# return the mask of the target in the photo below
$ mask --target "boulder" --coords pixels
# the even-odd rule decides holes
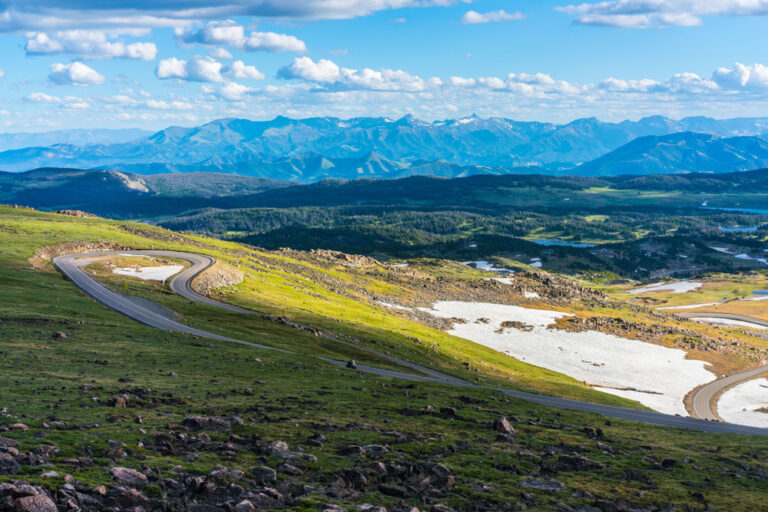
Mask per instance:
[[[494,429],[498,432],[507,434],[511,433],[515,433],[515,430],[510,423],[506,417],[501,417],[494,422]]]
[[[39,495],[24,497],[16,500],[14,505],[16,512],[57,512],[58,510],[56,504],[48,497],[42,494],[37,494]]]
[[[129,487],[144,487],[148,481],[147,477],[139,471],[130,468],[120,467],[115,467],[110,470],[110,473],[115,481],[119,484]]]
[[[524,488],[534,489],[549,492],[558,492],[565,489],[565,484],[557,480],[551,479],[528,478],[520,481],[518,485]]]
[[[231,430],[232,421],[230,418],[209,416],[188,416],[182,422],[182,426],[194,431],[204,430],[219,431],[227,431]]]
[[[271,483],[276,482],[277,478],[277,472],[273,469],[267,466],[257,466],[248,470],[251,474],[253,479],[262,484],[267,483]]]
[[[20,472],[21,466],[17,460],[12,456],[8,453],[0,452],[0,475],[12,475]]]

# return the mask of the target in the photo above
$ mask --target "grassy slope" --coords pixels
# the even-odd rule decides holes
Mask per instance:
[[[590,458],[610,465],[605,469],[560,474],[556,477],[570,487],[608,498],[624,497],[641,504],[692,504],[694,492],[720,510],[755,510],[764,504],[765,486],[753,473],[764,466],[768,451],[763,439],[684,432],[620,421],[608,424],[595,415],[553,410],[512,400],[489,391],[460,389],[430,384],[411,385],[357,374],[301,356],[280,354],[157,331],[140,325],[102,307],[82,295],[55,272],[31,270],[25,260],[41,242],[109,238],[128,244],[148,243],[117,230],[113,223],[3,209],[0,219],[0,278],[3,283],[0,349],[6,364],[0,375],[0,406],[9,408],[0,425],[22,420],[30,426],[30,432],[3,434],[21,441],[24,451],[46,442],[58,446],[63,452],[50,468],[25,468],[21,478],[57,488],[62,478],[40,479],[40,472],[55,469],[64,475],[72,469],[60,460],[91,450],[97,465],[77,473],[75,478],[95,485],[108,482],[103,468],[108,439],[128,444],[128,455],[119,465],[157,467],[166,472],[178,464],[191,471],[206,472],[219,463],[244,470],[263,461],[253,454],[241,452],[233,461],[205,451],[195,458],[157,454],[136,445],[189,414],[239,414],[246,420],[237,433],[287,440],[292,446],[306,438],[317,424],[358,422],[371,427],[355,426],[330,434],[327,449],[309,449],[320,459],[303,478],[310,483],[327,481],[337,470],[353,463],[334,454],[333,448],[342,444],[391,441],[372,427],[427,436],[424,440],[398,444],[390,458],[416,460],[437,457],[454,471],[458,481],[454,490],[442,500],[459,509],[483,503],[487,510],[517,497],[516,483],[526,474],[535,473],[540,460],[555,460],[551,446],[578,447]],[[487,423],[502,414],[544,420],[518,424],[517,442],[498,442]],[[151,388],[157,403],[134,404],[125,410],[106,407],[106,400],[132,388]],[[601,425],[618,456],[607,455],[579,431],[584,424]],[[276,328],[260,332],[260,341],[273,344],[310,342],[309,337]],[[456,407],[463,420],[447,419],[434,414],[401,415],[402,408],[422,409],[427,405]],[[46,430],[44,420],[80,424],[99,423],[83,430]],[[397,501],[368,490],[358,501],[392,505]],[[535,509],[554,510],[553,498],[533,491]],[[639,470],[654,482],[652,486],[624,479],[627,469]],[[315,510],[316,504],[330,501],[322,496],[310,495],[295,509]],[[592,503],[591,499],[571,496],[570,490],[556,497],[573,505]],[[673,458],[678,464],[670,471],[652,470],[653,462]],[[70,338],[63,342],[51,340],[52,331],[66,331]],[[468,448],[445,449],[458,441],[470,441]],[[136,415],[143,415],[144,425],[134,424]],[[244,393],[248,387],[255,389],[255,397]],[[196,314],[213,314],[207,310],[197,310]],[[467,404],[466,393],[476,402]],[[477,484],[491,484],[481,491]]]
[[[310,272],[328,272],[341,283],[355,279],[359,287],[374,292],[390,287],[387,283],[346,274],[341,267],[331,271],[276,253],[270,253],[232,243],[196,236],[182,237],[158,228],[99,219],[79,218],[0,207],[5,230],[0,233],[0,244],[9,248],[1,255],[19,265],[42,246],[64,242],[89,241],[108,241],[139,249],[144,248],[186,250],[209,254],[246,272],[246,280],[228,293],[227,300],[254,310],[277,315],[286,314],[291,320],[356,338],[359,343],[466,378],[484,378],[486,383],[507,386],[604,403],[639,407],[635,402],[594,391],[580,382],[560,374],[521,362],[484,347],[387,313],[368,304],[322,287],[311,279]],[[266,332],[274,332],[274,324],[255,317],[244,317],[197,305],[191,305],[169,294],[161,294],[153,298],[184,315],[191,325],[261,343]],[[271,342],[276,346],[308,353],[316,351],[316,340],[295,342],[290,336],[276,336]],[[469,363],[481,372],[467,372],[463,363]],[[349,351],[345,346],[337,358],[344,359]],[[120,226],[132,226],[134,234],[128,232]],[[359,354],[361,360],[370,359]],[[293,272],[284,271],[289,266]]]
[[[430,384],[413,385],[376,378],[325,365],[312,358],[282,354],[162,332],[144,327],[104,308],[79,293],[56,272],[31,270],[25,260],[41,242],[110,238],[130,245],[148,242],[115,229],[115,223],[2,209],[0,219],[0,279],[2,283],[0,337],[4,366],[0,376],[0,406],[9,408],[0,425],[22,421],[30,426],[29,432],[3,434],[20,441],[25,451],[42,444],[55,444],[63,453],[47,468],[25,467],[19,478],[57,488],[63,478],[42,479],[38,475],[53,468],[63,475],[73,470],[63,459],[91,451],[97,466],[82,469],[75,478],[93,484],[107,483],[107,439],[125,443],[128,454],[119,465],[160,467],[166,475],[177,464],[191,471],[207,472],[219,463],[244,470],[256,464],[277,463],[243,451],[232,461],[208,451],[191,458],[160,454],[137,446],[189,414],[239,414],[246,422],[236,432],[289,441],[292,446],[308,437],[319,423],[354,424],[329,435],[327,448],[305,450],[318,456],[320,462],[311,465],[302,481],[315,485],[329,481],[337,471],[355,462],[335,454],[334,447],[349,443],[392,442],[373,428],[423,435],[424,439],[395,445],[388,459],[422,460],[437,457],[454,472],[458,485],[441,500],[461,509],[478,505],[487,510],[521,499],[537,510],[555,510],[555,499],[575,505],[593,503],[592,499],[570,495],[572,490],[587,490],[601,498],[623,497],[637,503],[660,505],[671,501],[679,506],[703,500],[725,510],[755,510],[763,506],[766,490],[755,471],[766,471],[767,449],[763,438],[706,435],[619,421],[606,422],[595,415],[553,410],[509,399],[489,391],[460,389]],[[518,499],[517,482],[547,461],[556,461],[558,449],[575,450],[610,466],[604,469],[557,474],[570,490],[551,496],[534,491],[530,497]],[[500,415],[516,415],[520,420],[515,442],[498,442],[488,423]],[[136,388],[152,389],[154,401],[134,401],[127,410],[106,407],[107,399]],[[312,338],[275,327],[259,332],[260,341],[272,344],[312,342]],[[607,454],[580,431],[584,424],[601,425],[617,456]],[[435,414],[402,415],[403,406],[422,411],[426,405],[456,407],[461,419],[448,419]],[[354,502],[381,503],[390,507],[400,501],[368,490]],[[295,510],[316,510],[316,504],[335,501],[312,493]],[[80,430],[46,429],[43,422],[62,421],[68,424],[96,424]],[[652,484],[626,480],[627,469],[639,470]],[[670,470],[653,469],[654,462],[674,458],[678,463]],[[62,330],[70,335],[65,342],[51,340],[51,332]],[[137,415],[143,416],[143,426],[133,422]],[[195,310],[199,316],[214,313],[207,310]],[[245,388],[254,388],[255,396],[246,395]]]

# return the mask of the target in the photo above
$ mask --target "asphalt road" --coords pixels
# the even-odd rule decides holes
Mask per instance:
[[[591,403],[544,395],[476,385],[403,360],[411,368],[423,374],[419,375],[359,365],[357,370],[394,378],[426,382],[432,382],[476,388],[493,389],[511,396],[546,406],[595,413],[610,417],[658,425],[715,433],[724,433],[768,435],[768,429],[758,428],[712,421]],[[72,282],[93,299],[112,309],[146,325],[170,331],[196,335],[205,338],[238,343],[264,349],[286,351],[210,333],[186,326],[131,301],[125,297],[110,290],[86,274],[77,263],[78,259],[106,255],[110,252],[93,253],[59,256],[52,261]],[[212,258],[199,254],[168,251],[123,251],[118,254],[145,255],[176,258],[187,261],[191,264],[189,268],[171,279],[171,289],[188,299],[232,310],[246,311],[196,294],[189,285],[191,280],[214,263]],[[390,360],[403,361],[398,359],[366,349]],[[327,359],[323,360],[343,367],[343,362]]]
[[[751,369],[736,373],[726,377],[720,378],[695,390],[691,398],[692,412],[696,417],[708,420],[719,420],[720,418],[717,412],[717,401],[722,391],[739,383],[750,380],[768,372],[768,364]],[[689,318],[718,318],[742,321],[768,327],[768,322],[757,318],[741,315],[727,313],[703,312],[701,313],[685,313],[677,315]]]
[[[700,318],[716,318],[734,320],[755,324],[762,327],[768,327],[768,321],[753,317],[742,315],[729,313],[709,312],[694,312],[692,313],[675,313],[676,315],[691,319]]]

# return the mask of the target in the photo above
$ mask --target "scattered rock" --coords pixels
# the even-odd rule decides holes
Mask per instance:
[[[33,496],[29,496],[21,498],[15,501],[15,508],[16,512],[58,512],[56,504],[48,497],[42,494],[40,494]]]
[[[272,483],[276,482],[277,478],[277,472],[273,469],[267,466],[257,466],[249,470],[249,471],[255,481],[262,484],[267,483]]]
[[[54,340],[61,341],[68,339],[68,335],[66,333],[59,331],[52,333],[52,337]]]
[[[528,478],[520,481],[518,485],[521,487],[539,490],[549,492],[558,492],[565,489],[565,484],[557,480],[549,479]]]
[[[506,417],[501,417],[494,422],[494,428],[497,432],[502,433],[515,433],[515,429],[512,426]]]
[[[110,473],[116,482],[122,485],[130,487],[144,487],[148,482],[147,477],[142,473],[134,469],[122,467],[115,467],[110,470]]]

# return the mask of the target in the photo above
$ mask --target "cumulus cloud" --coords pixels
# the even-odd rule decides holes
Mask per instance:
[[[84,30],[67,30],[50,34],[43,32],[30,32],[26,34],[25,52],[29,55],[58,54],[69,54],[85,59],[100,59],[123,58],[146,60],[155,60],[157,53],[157,48],[154,43],[146,42],[139,42],[127,44],[121,41],[110,41],[104,32]]]
[[[693,26],[701,24],[703,16],[768,16],[768,0],[608,0],[594,3],[586,3],[563,6],[556,9],[574,17],[576,23],[586,25],[609,26],[624,28],[642,28],[676,26]]]
[[[252,32],[247,35],[243,26],[231,20],[211,22],[201,27],[195,28],[186,27],[174,29],[174,33],[177,39],[183,44],[222,45],[244,51],[292,52],[301,53],[307,50],[306,44],[294,36],[270,32]]]
[[[737,62],[732,68],[719,68],[712,74],[712,81],[720,87],[724,89],[731,90],[768,91],[768,66],[760,64],[746,65]]]
[[[208,56],[194,56],[188,61],[172,58],[164,59],[159,62],[155,74],[158,79],[176,79],[184,81],[205,82],[224,82],[221,72],[223,67],[220,62]]]
[[[259,71],[255,66],[245,65],[243,61],[239,60],[233,63],[224,70],[225,74],[234,78],[243,79],[248,79],[261,80],[265,78],[265,75]]]
[[[237,101],[243,99],[247,94],[252,93],[254,89],[235,82],[228,82],[219,88],[217,92],[218,96],[224,99],[232,101]]]
[[[81,98],[73,96],[68,96],[64,97],[54,96],[39,92],[34,92],[25,97],[25,100],[30,102],[37,103],[55,104],[64,109],[73,110],[81,110],[88,109],[92,106],[88,102]]]
[[[49,80],[58,85],[63,85],[86,86],[90,85],[101,84],[105,82],[105,77],[86,65],[80,62],[73,62],[69,64],[55,63],[50,66]]]
[[[335,90],[348,89],[356,89],[386,91],[404,91],[417,92],[440,86],[443,82],[437,78],[425,79],[401,70],[382,69],[378,70],[367,68],[359,70],[340,67],[332,61],[325,59],[320,59],[316,62],[308,57],[298,57],[289,65],[278,70],[277,76],[284,79],[297,79],[325,84],[333,84]]]
[[[300,57],[295,59],[291,64],[278,70],[278,77],[285,79],[299,79],[318,82],[335,82],[341,78],[341,70],[333,61],[326,59],[321,59],[316,62],[308,57]]]
[[[476,11],[470,10],[463,15],[461,21],[465,24],[481,24],[495,22],[518,20],[524,19],[525,17],[522,13],[518,12],[509,13],[504,10],[493,11],[491,12],[481,13]]]
[[[229,60],[234,58],[230,52],[223,48],[215,48],[209,52],[209,56],[216,59],[223,60]]]

